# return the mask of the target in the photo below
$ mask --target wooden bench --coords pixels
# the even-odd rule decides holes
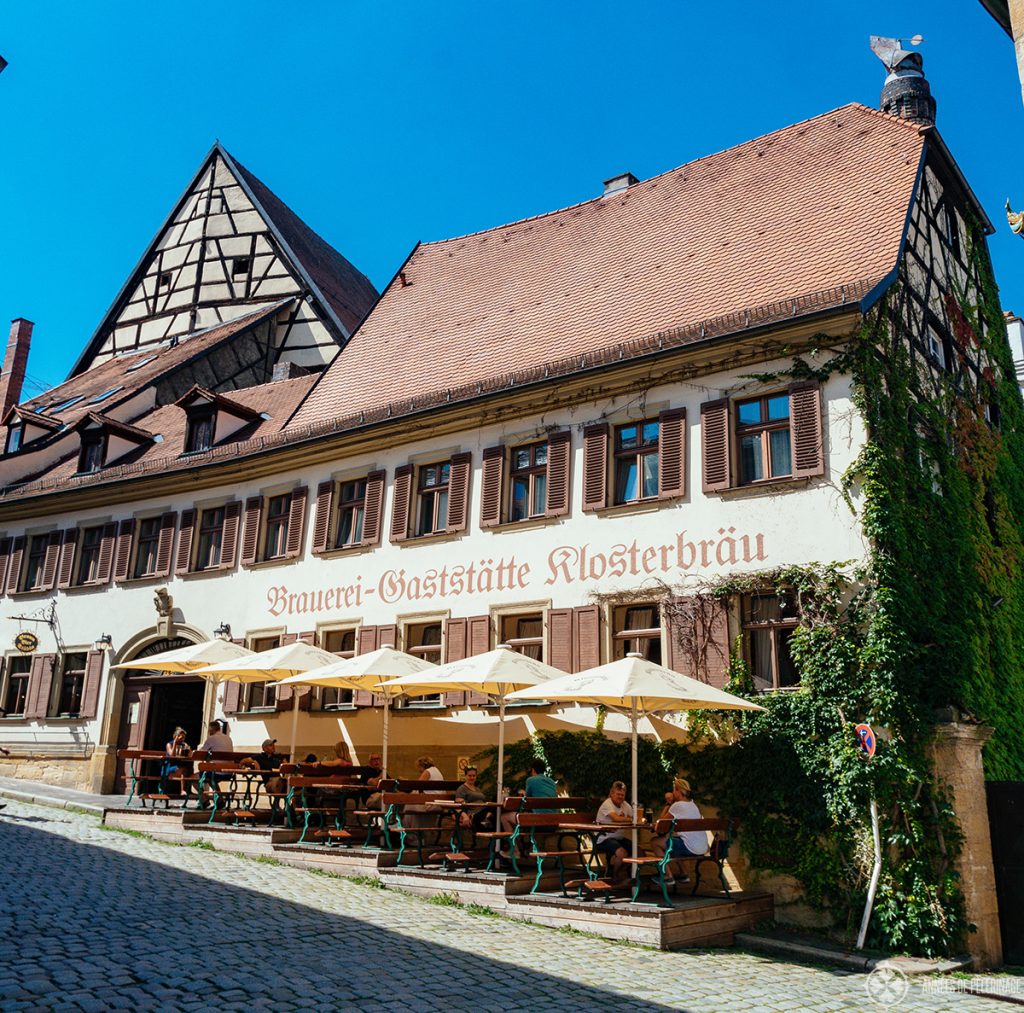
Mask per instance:
[[[518,832],[528,828],[530,837],[530,855],[536,862],[536,874],[531,893],[538,892],[542,878],[545,860],[554,858],[558,864],[560,886],[563,896],[568,896],[565,874],[565,858],[577,857],[582,868],[587,868],[578,834],[570,830],[558,831],[576,824],[593,823],[596,818],[596,809],[592,800],[564,799],[564,809],[553,811],[530,811],[521,809],[516,818]],[[556,846],[553,850],[540,847],[537,840],[538,833],[557,836]],[[569,834],[574,838],[576,845],[574,849],[564,849],[561,845],[562,839]],[[544,799],[538,808],[551,809],[553,804],[562,803],[562,799]],[[512,860],[515,865],[515,854],[513,850]]]
[[[706,853],[702,855],[672,856],[670,848],[664,856],[646,855],[625,858],[624,862],[636,869],[632,901],[637,902],[641,887],[641,877],[644,873],[655,876],[665,902],[660,906],[673,906],[667,891],[667,873],[672,863],[693,863],[694,871],[691,896],[696,894],[700,884],[702,865],[710,861],[717,867],[719,879],[726,897],[731,896],[724,872],[724,865],[731,844],[733,824],[730,819],[690,819],[678,820],[666,818],[657,821],[654,830],[656,836],[670,838],[679,833],[698,831],[711,832],[712,839]]]
[[[455,790],[446,791],[438,787],[452,782],[424,781],[402,782],[398,785],[416,785],[405,790],[384,792],[382,796],[384,811],[385,835],[392,824],[396,825],[400,835],[399,850],[396,864],[401,865],[406,848],[406,837],[415,836],[419,866],[425,867],[423,848],[425,835],[432,832],[440,836],[444,813],[438,813],[435,825],[411,825],[408,816],[431,816],[429,811],[408,813],[406,806],[429,806],[431,801],[455,800]]]
[[[376,789],[382,796],[381,809],[356,809],[352,815],[358,820],[363,820],[367,829],[367,835],[363,847],[371,847],[374,836],[380,834],[382,844],[389,850],[393,848],[389,826],[393,822],[389,817],[389,807],[382,801],[385,793],[430,791],[437,792],[453,792],[463,783],[459,781],[425,781],[418,779],[382,778]]]
[[[303,828],[298,843],[306,843],[309,836],[329,842],[349,843],[353,834],[337,824],[338,805],[324,805],[320,795],[322,786],[326,785],[342,787],[353,786],[359,782],[347,772],[338,774],[339,767],[334,767],[332,774],[293,774],[287,777],[286,810],[289,826],[294,825],[294,817],[301,816],[303,820]],[[328,827],[328,817],[333,817],[334,827]],[[297,794],[299,803],[295,804]],[[310,826],[315,819],[316,825]]]

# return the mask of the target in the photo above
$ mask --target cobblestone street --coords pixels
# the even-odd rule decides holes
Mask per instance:
[[[170,846],[101,828],[94,816],[12,802],[0,813],[5,895],[0,921],[0,1010],[308,1010],[470,1010],[639,1009],[821,1011],[883,1009],[868,998],[863,974],[784,963],[738,951],[657,952],[490,917],[357,883],[191,847]],[[996,1010],[1006,1006],[980,997],[925,994],[915,982],[896,1010]]]

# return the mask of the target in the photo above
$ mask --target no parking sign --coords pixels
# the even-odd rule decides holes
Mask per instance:
[[[860,723],[855,726],[855,732],[861,749],[869,759],[874,756],[876,749],[876,737],[871,727],[865,723]]]

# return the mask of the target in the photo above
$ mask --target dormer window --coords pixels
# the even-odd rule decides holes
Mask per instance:
[[[91,474],[99,471],[103,467],[106,447],[106,434],[100,429],[82,432],[78,469],[78,474]]]
[[[8,432],[6,446],[6,453],[13,453],[19,450],[22,444],[24,432],[24,424],[9,427]]]
[[[20,406],[14,406],[3,419],[3,424],[8,426],[3,450],[7,454],[13,454],[28,446],[37,440],[60,430],[62,426],[61,421],[45,414]]]
[[[210,404],[203,406],[198,406],[189,412],[185,448],[185,453],[195,453],[209,450],[214,443],[215,417],[214,405]]]

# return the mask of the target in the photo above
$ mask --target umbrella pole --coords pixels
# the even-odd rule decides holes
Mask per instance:
[[[391,699],[390,693],[385,692],[384,697],[384,701],[382,739],[382,776],[386,776],[388,772],[389,719]]]
[[[636,816],[638,804],[638,750],[637,737],[638,712],[636,700],[634,699],[631,714],[631,764],[632,768],[631,799],[634,816],[633,822],[636,823]],[[638,832],[635,826],[632,831],[632,858],[638,857]],[[638,872],[638,866],[633,865],[633,875],[636,876]]]
[[[295,763],[298,718],[299,710],[299,687],[293,687],[293,701],[291,731],[290,750],[290,762]]]
[[[502,794],[504,785],[503,780],[504,749],[505,729],[505,694],[498,695],[499,719],[499,727],[497,773],[497,794],[496,799],[499,803],[503,801]]]

